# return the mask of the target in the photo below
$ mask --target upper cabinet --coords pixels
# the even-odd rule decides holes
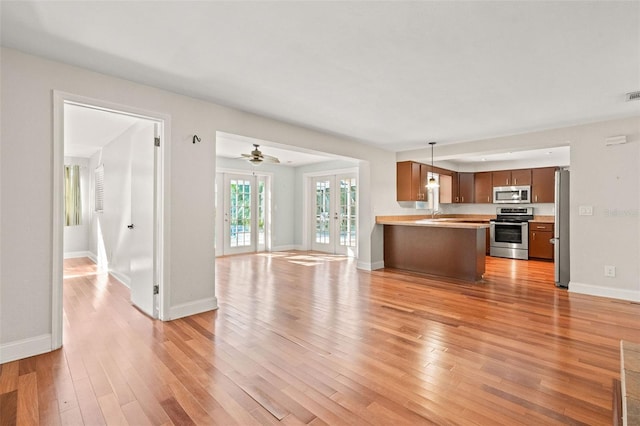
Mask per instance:
[[[555,167],[479,172],[455,172],[440,168],[434,167],[433,171],[440,179],[439,197],[440,203],[493,203],[493,186],[514,186],[531,185],[531,203],[553,203],[555,186]],[[397,162],[397,201],[428,201],[427,179],[432,166],[412,161]]]
[[[475,173],[474,180],[475,180],[474,187],[474,199],[475,203],[492,203],[493,191],[492,172],[479,172]]]
[[[490,174],[492,174],[493,186],[512,186],[531,185],[532,179],[532,173],[531,169],[519,169],[517,170],[509,170],[495,171]]]
[[[426,189],[428,169],[427,165],[411,161],[397,162],[397,192],[397,201],[427,201],[427,193]]]
[[[532,169],[532,180],[531,184],[532,188],[532,203],[553,203],[555,196],[555,175],[556,167],[547,167],[545,168],[538,168]]]
[[[453,172],[451,176],[452,183],[451,186],[451,192],[452,194],[449,202],[454,203],[474,203],[474,173],[458,172]]]

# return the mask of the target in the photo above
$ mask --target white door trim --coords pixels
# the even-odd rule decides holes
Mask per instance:
[[[168,190],[170,178],[170,163],[171,117],[165,114],[60,91],[53,90],[53,128],[52,209],[53,226],[52,239],[52,317],[51,350],[62,347],[63,314],[63,222],[64,204],[63,200],[64,134],[64,106],[66,102],[79,104],[109,111],[122,113],[163,122],[163,131],[156,174],[157,193],[156,216],[158,232],[156,259],[158,284],[160,288],[159,299],[159,318],[164,319],[169,310],[170,281],[164,277],[170,277],[170,195]]]

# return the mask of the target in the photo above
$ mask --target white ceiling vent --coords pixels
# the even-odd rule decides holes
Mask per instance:
[[[634,91],[636,92],[631,92],[626,94],[626,101],[633,101],[640,100],[640,91]]]

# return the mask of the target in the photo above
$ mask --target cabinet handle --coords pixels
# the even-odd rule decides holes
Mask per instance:
[[[533,239],[534,241],[536,238],[536,233],[534,232],[532,233]]]
[[[458,202],[459,202],[459,196],[456,196],[455,201]]]
[[[539,201],[538,200],[538,196],[536,194],[535,196],[535,202]]]
[[[514,178],[514,185],[517,185],[517,178]]]
[[[487,201],[489,204],[490,200],[490,196],[487,196]]]
[[[507,178],[506,181],[506,186],[509,186],[509,178]]]
[[[538,226],[535,228],[540,229],[544,229],[547,227],[543,226]]]
[[[464,203],[464,198],[463,195],[461,198],[461,202]]]

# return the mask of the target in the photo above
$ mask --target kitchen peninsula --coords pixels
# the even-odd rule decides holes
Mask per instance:
[[[450,218],[439,218],[435,219],[395,216],[377,216],[376,223],[384,226],[384,259],[385,267],[393,268],[474,282],[481,280],[485,270],[486,232],[489,224],[481,220]]]

